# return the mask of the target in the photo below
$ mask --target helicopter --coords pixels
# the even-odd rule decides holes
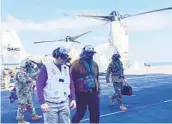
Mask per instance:
[[[33,43],[35,44],[46,43],[50,42],[48,43],[57,42],[64,42],[68,43],[67,46],[67,47],[69,51],[69,55],[72,56],[71,61],[73,61],[79,57],[79,52],[81,49],[79,44],[82,44],[78,41],[75,41],[82,36],[87,34],[91,32],[92,31],[87,31],[87,32],[80,34],[76,36],[67,36],[63,39],[56,40],[42,41],[38,41]]]
[[[75,40],[78,39],[78,38],[91,32],[92,31],[87,31],[89,32],[86,32],[76,36],[66,36],[66,38],[64,39],[55,40],[43,41],[39,41],[33,43],[35,44],[48,42],[68,42],[79,43],[81,42]]]
[[[99,49],[98,50],[97,52],[102,53],[100,54],[107,53],[102,49],[106,50],[105,49],[107,50],[111,48],[113,48],[113,53],[119,53],[121,55],[121,59],[125,67],[126,66],[127,66],[128,61],[129,61],[128,57],[129,53],[128,38],[128,31],[127,26],[123,25],[121,21],[124,19],[129,18],[146,14],[158,12],[163,11],[171,10],[172,8],[172,7],[168,7],[166,8],[158,9],[144,12],[133,14],[126,14],[122,15],[118,12],[117,11],[113,11],[107,15],[100,16],[94,15],[75,15],[73,16],[79,17],[90,18],[99,20],[107,22],[104,24],[108,24],[110,23],[109,39],[109,43],[106,43],[98,45],[95,49]],[[65,14],[65,15],[69,16],[66,14]]]

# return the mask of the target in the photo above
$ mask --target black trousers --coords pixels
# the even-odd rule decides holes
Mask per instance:
[[[76,94],[76,98],[77,110],[75,114],[72,119],[72,123],[79,123],[80,121],[84,116],[86,112],[87,108],[88,105],[88,108],[90,116],[90,123],[99,123],[99,118],[100,114],[99,107],[99,93],[95,92],[91,93],[92,92],[79,92],[77,93]]]

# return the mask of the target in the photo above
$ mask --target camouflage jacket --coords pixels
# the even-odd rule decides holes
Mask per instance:
[[[26,95],[31,92],[32,92],[32,82],[30,81],[29,80],[30,75],[29,74],[25,72],[20,70],[21,71],[17,72],[16,77],[16,90],[17,96],[22,95]]]
[[[34,80],[38,79],[37,78],[38,72],[39,74],[39,69],[37,68],[30,68],[28,71],[30,77]]]
[[[122,62],[119,60],[115,62],[112,62],[108,65],[106,77],[106,82],[110,82],[110,79],[109,81],[110,78],[110,74],[111,76],[112,83],[113,82],[122,82],[122,79],[124,79],[123,66]]]

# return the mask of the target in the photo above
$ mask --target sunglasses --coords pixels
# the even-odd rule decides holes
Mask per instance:
[[[85,55],[94,55],[96,53],[92,52],[85,52]]]
[[[60,56],[62,60],[67,60],[69,57],[69,55],[62,55]]]

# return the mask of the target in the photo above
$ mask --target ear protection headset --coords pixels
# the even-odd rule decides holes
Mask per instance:
[[[59,56],[64,55],[68,55],[68,50],[67,49],[62,47],[59,47],[53,51],[52,55],[55,59],[56,58]]]
[[[112,55],[112,60],[119,59],[121,57],[119,53],[116,53]]]
[[[58,48],[54,50],[52,54],[52,55],[54,58],[58,57],[61,53],[59,51],[60,48]]]

